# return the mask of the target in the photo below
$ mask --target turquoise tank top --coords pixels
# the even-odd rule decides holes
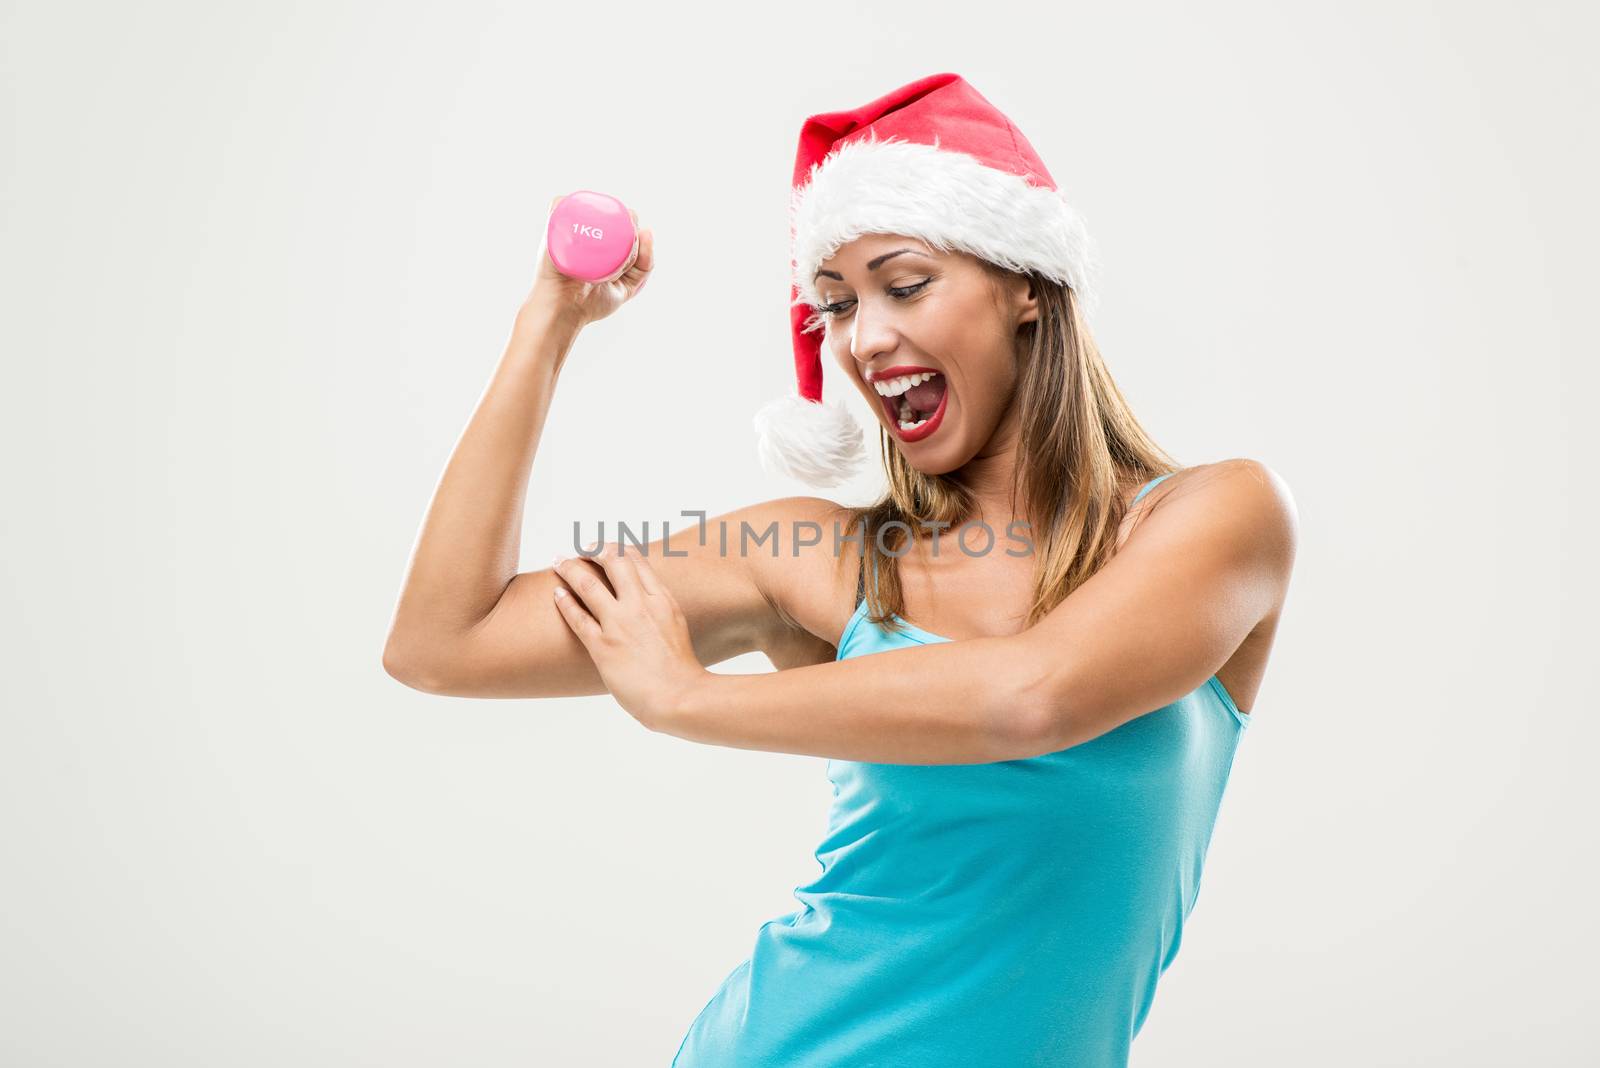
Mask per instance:
[[[1124,1066],[1199,893],[1202,866],[1238,743],[1249,721],[1214,675],[1192,692],[1083,744],[1032,758],[979,764],[917,765],[827,760],[833,795],[824,839],[814,852],[822,872],[793,891],[802,908],[764,923],[750,955],[728,974],[683,1037],[672,1068],[973,1068],[977,1066]],[[950,640],[907,624],[897,634],[869,622],[863,598],[840,639],[836,660]],[[1137,500],[1166,475],[1142,486]]]

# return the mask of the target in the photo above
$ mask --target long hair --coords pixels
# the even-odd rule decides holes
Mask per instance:
[[[1126,489],[1183,467],[1145,433],[1107,368],[1069,287],[1028,271],[1038,303],[1036,320],[1022,324],[1017,333],[1019,432],[1012,499],[1024,501],[1028,526],[1024,532],[1036,561],[1032,603],[1024,627],[1030,627],[1096,573],[1115,553],[1117,533],[1126,512]],[[880,447],[889,482],[885,494],[871,505],[845,508],[847,532],[862,534],[869,618],[878,625],[897,626],[893,616],[904,610],[904,594],[897,565],[913,531],[958,528],[976,514],[976,497],[956,473],[925,475],[911,466],[896,447],[889,429],[880,424]],[[1011,273],[979,259],[992,282]]]

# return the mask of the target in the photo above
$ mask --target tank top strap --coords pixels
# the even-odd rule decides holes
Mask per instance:
[[[1169,473],[1158,477],[1147,482],[1138,492],[1129,504],[1130,509],[1135,504],[1153,487],[1177,472],[1169,472]]]

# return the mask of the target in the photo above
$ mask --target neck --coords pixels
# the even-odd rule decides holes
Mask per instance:
[[[1000,537],[1005,536],[1007,524],[1014,519],[1025,520],[1029,518],[1026,502],[1027,486],[1019,486],[1013,491],[1013,481],[1017,473],[1020,437],[1014,406],[1002,420],[987,444],[958,471],[958,477],[976,498],[978,511],[974,518],[986,523]],[[1123,489],[1123,500],[1125,505],[1138,488],[1136,484]]]
[[[986,445],[959,470],[961,483],[971,491],[978,503],[978,513],[974,518],[987,524],[1000,536],[1004,536],[1006,524],[1014,518],[1026,518],[1022,487],[1013,490],[1017,469],[1018,435],[1014,406],[1003,419]]]

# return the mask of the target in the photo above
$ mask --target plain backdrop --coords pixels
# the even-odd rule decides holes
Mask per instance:
[[[386,628],[424,508],[528,292],[549,198],[584,187],[621,196],[657,234],[657,276],[634,302],[581,335],[560,384],[530,482],[521,566],[541,569],[579,521],[661,519],[812,490],[762,473],[749,420],[760,403],[791,390],[786,206],[799,124],[937,71],[959,71],[1021,127],[1086,219],[1105,263],[1095,336],[1144,425],[1185,464],[1252,456],[1288,481],[1302,519],[1299,562],[1270,666],[1220,814],[1199,902],[1133,1054],[1137,1066],[1595,1064],[1595,712],[1595,198],[1593,7],[1577,3],[638,5],[339,4],[1,4],[4,523],[0,533],[0,1062],[15,1066],[664,1065],[714,989],[814,872],[830,794],[822,759],[703,746],[645,731],[611,700],[470,700],[424,695],[389,678],[379,661]],[[875,467],[835,496],[864,502],[882,483]],[[757,655],[716,670],[771,671]],[[866,426],[873,415],[833,377]]]

